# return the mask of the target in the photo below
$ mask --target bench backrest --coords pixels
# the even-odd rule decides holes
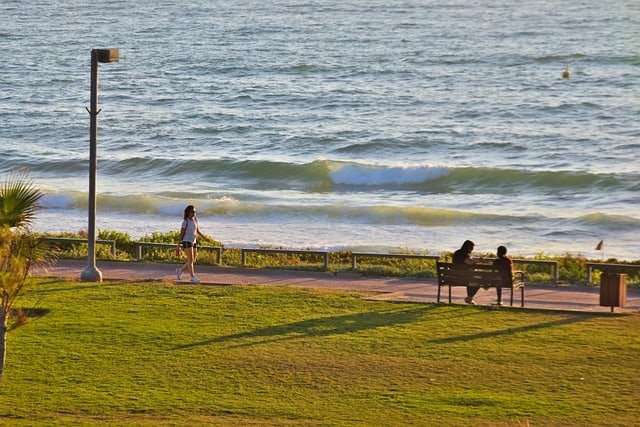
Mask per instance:
[[[480,286],[488,285],[491,286],[502,286],[506,287],[512,285],[508,283],[503,283],[500,272],[491,265],[473,265],[467,270],[455,268],[453,264],[437,261],[436,263],[438,282],[439,286],[465,286],[469,284]]]

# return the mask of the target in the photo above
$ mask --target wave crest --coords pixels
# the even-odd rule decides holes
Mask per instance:
[[[345,185],[360,185],[373,186],[388,185],[417,184],[439,178],[449,173],[449,169],[444,167],[418,166],[395,166],[390,167],[382,166],[375,166],[355,164],[334,164],[331,168],[330,175],[331,180],[334,184]]]
[[[443,166],[424,164],[402,165],[389,165],[321,159],[306,163],[257,159],[253,160],[218,159],[191,159],[129,158],[103,160],[100,164],[100,174],[116,177],[116,182],[173,182],[181,178],[204,183],[214,183],[221,188],[228,186],[264,190],[288,190],[292,188],[307,192],[329,192],[334,188],[343,192],[342,187],[360,187],[443,194],[452,192],[474,194],[481,192],[496,194],[511,194],[516,191],[525,193],[550,191],[570,193],[578,191],[601,192],[609,193],[627,191],[636,191],[640,177],[638,173],[599,173],[564,170],[538,170],[456,166]],[[86,164],[73,159],[41,161],[37,170],[44,176],[86,176]],[[31,166],[28,161],[19,166]]]

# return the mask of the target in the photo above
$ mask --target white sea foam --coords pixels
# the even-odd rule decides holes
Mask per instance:
[[[335,184],[346,185],[366,185],[375,186],[393,184],[393,185],[410,184],[416,184],[441,177],[449,173],[449,169],[445,167],[419,166],[391,166],[393,167],[348,164],[337,166],[330,174],[331,179]]]
[[[49,209],[68,209],[72,208],[76,206],[76,200],[72,195],[68,194],[63,194],[55,193],[53,194],[46,194],[41,198],[39,203],[42,208]]]

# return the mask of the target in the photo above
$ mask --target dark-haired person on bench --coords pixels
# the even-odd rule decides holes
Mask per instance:
[[[497,259],[493,263],[493,267],[500,272],[501,282],[502,280],[502,285],[508,285],[509,287],[513,285],[513,262],[510,258],[506,256],[507,252],[507,248],[504,246],[499,246],[497,249]],[[503,305],[502,300],[502,287],[496,287],[497,297],[497,305]]]
[[[470,257],[475,245],[472,241],[466,240],[460,248],[454,252],[452,262],[454,268],[465,271],[470,271],[473,265],[482,260],[482,258],[475,259]],[[471,283],[467,283],[467,296],[465,299],[465,303],[475,305],[476,303],[473,298],[479,289],[479,286],[475,286]]]

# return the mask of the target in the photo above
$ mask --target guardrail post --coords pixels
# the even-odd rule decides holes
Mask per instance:
[[[588,264],[586,268],[587,270],[587,284],[591,283],[592,273],[592,267],[589,265]]]
[[[139,262],[142,258],[142,246],[141,244],[137,244],[137,259]]]
[[[553,277],[554,283],[557,283],[559,280],[559,273],[558,268],[558,264],[557,262],[553,264]]]
[[[241,249],[241,264],[244,268],[246,264],[246,253],[245,249]]]
[[[351,258],[351,266],[352,270],[355,270],[357,266],[357,262],[356,260],[357,256],[356,255],[352,253]]]
[[[329,263],[329,254],[330,253],[326,252],[323,254],[324,262],[324,266],[325,270],[328,269]]]

